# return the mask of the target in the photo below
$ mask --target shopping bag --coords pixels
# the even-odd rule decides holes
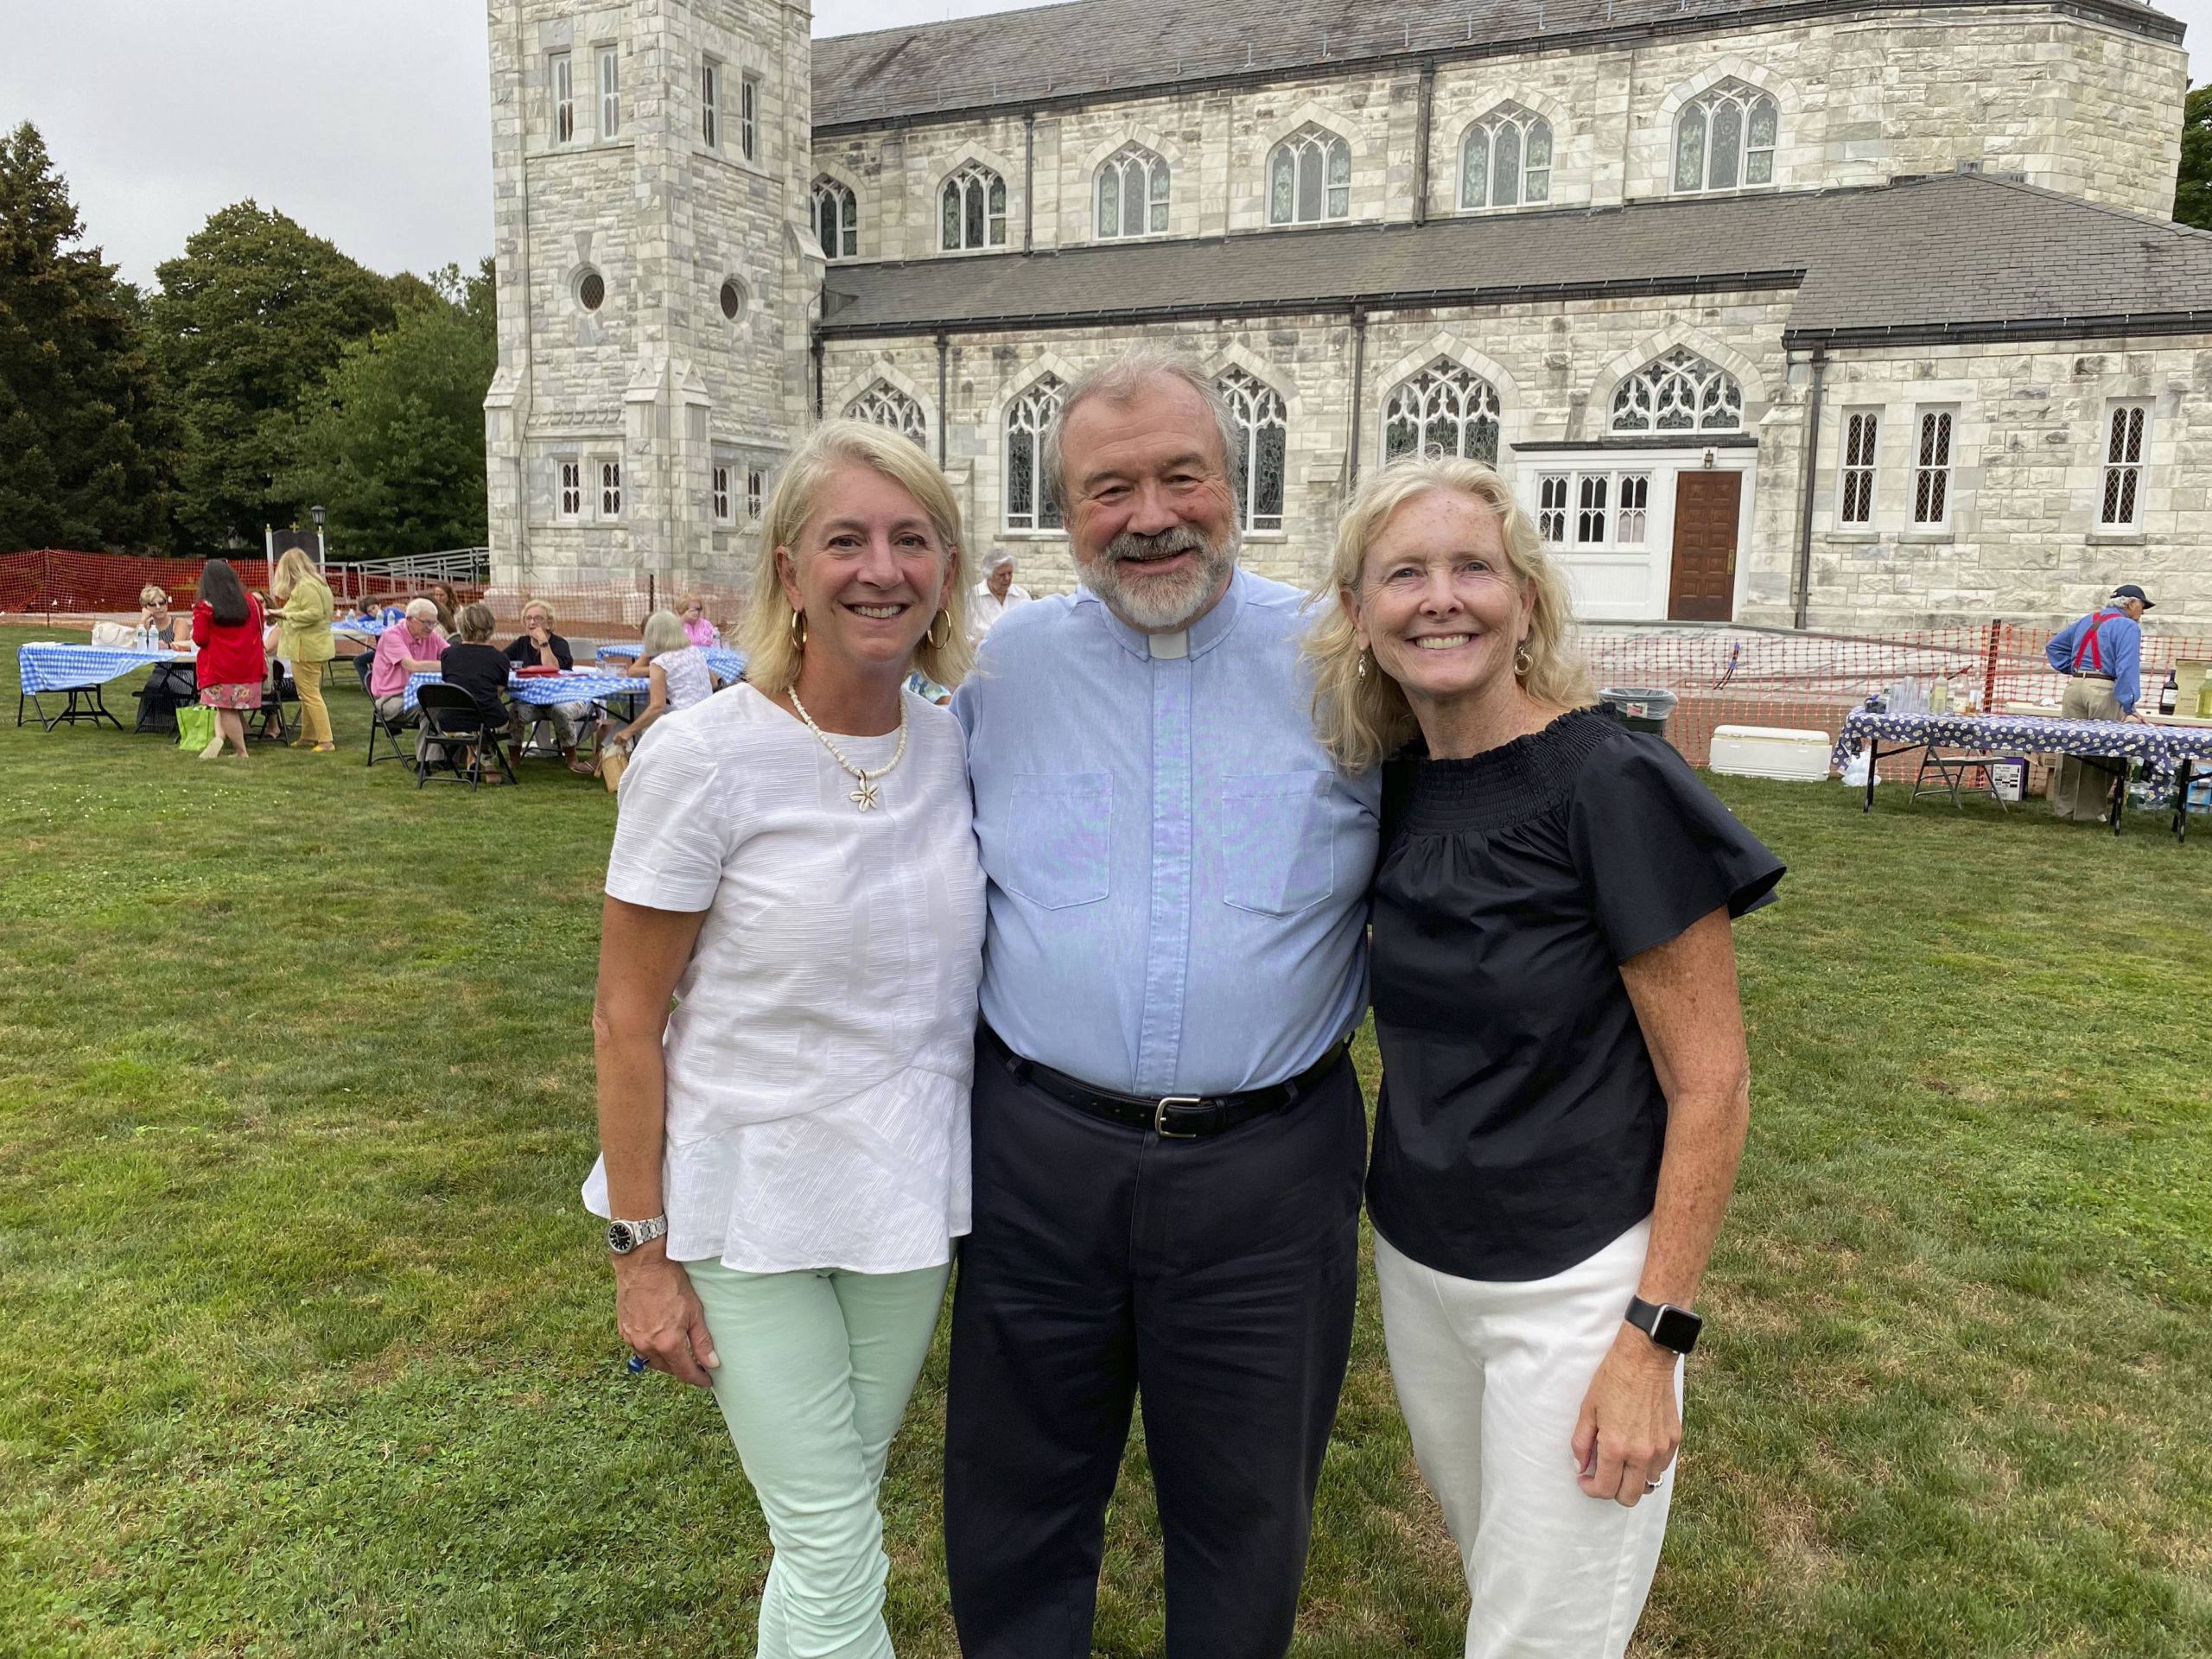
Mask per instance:
[[[618,792],[620,780],[627,763],[627,755],[620,748],[610,748],[601,755],[599,764],[600,774],[608,793]]]
[[[199,750],[206,747],[216,736],[216,711],[213,709],[200,704],[190,704],[177,709],[175,716],[179,735],[177,745],[181,749]]]

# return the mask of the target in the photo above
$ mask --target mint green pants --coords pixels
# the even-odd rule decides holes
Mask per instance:
[[[883,1275],[828,1270],[753,1274],[707,1261],[685,1262],[720,1360],[713,1389],[766,1520],[773,1550],[759,1618],[758,1659],[891,1659],[893,1649],[882,1614],[887,1570],[878,1497],[887,1453],[931,1344],[950,1272],[949,1265]]]

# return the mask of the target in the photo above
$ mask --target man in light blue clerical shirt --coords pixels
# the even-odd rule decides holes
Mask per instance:
[[[1365,1118],[1345,1044],[1364,1007],[1364,897],[1377,846],[1377,785],[1337,772],[1312,734],[1299,592],[1237,570],[1239,427],[1208,376],[1188,360],[1140,352],[1080,378],[1045,438],[1042,476],[1063,506],[1084,592],[1027,604],[1001,620],[952,706],[965,727],[989,912],[973,1110],[974,1226],[963,1245],[954,1309],[946,1452],[946,1542],[953,1611],[967,1659],[1088,1659],[1108,1501],[1140,1392],[1163,1538],[1169,1659],[1278,1659],[1291,1637],[1316,1483],[1350,1347]]]

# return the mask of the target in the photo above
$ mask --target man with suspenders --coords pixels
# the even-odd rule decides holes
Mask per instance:
[[[2046,660],[2054,670],[2070,677],[2062,705],[2066,719],[2114,721],[2133,718],[2139,691],[2140,618],[2152,605],[2139,585],[2126,583],[2116,588],[2106,604],[2055,635],[2046,647]],[[2068,755],[2062,758],[2050,795],[2055,816],[2080,822],[2104,822],[2116,775],[2113,766]]]

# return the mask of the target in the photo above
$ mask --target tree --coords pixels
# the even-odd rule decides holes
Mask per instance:
[[[2173,216],[2177,222],[2201,228],[2212,229],[2212,84],[2190,90],[2185,99],[2180,160]]]
[[[144,549],[159,543],[165,522],[166,431],[157,404],[156,373],[144,349],[136,296],[93,248],[73,247],[83,235],[80,219],[36,130],[27,122],[0,139],[0,551],[40,547]]]
[[[150,302],[153,339],[184,441],[175,514],[181,539],[205,551],[220,551],[234,537],[258,546],[264,524],[296,521],[308,501],[276,486],[292,467],[296,435],[294,406],[340,359],[345,346],[394,321],[393,285],[283,215],[246,201],[218,211],[187,243],[184,254],[156,268],[162,290]]]
[[[302,400],[296,463],[279,481],[279,493],[320,501],[328,508],[328,537],[333,554],[349,558],[381,557],[485,543],[488,538],[482,404],[498,361],[491,263],[467,280],[454,265],[435,275],[417,297],[402,304],[393,327],[348,345],[320,387]]]

